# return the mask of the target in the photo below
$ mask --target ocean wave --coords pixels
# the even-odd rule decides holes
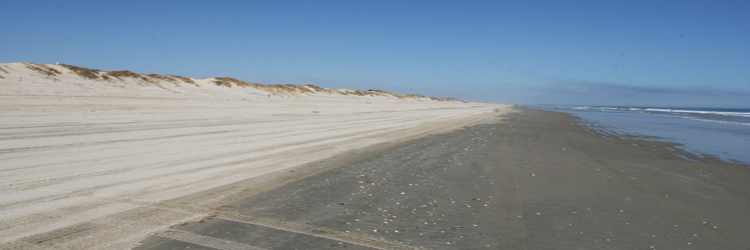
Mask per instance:
[[[744,110],[730,111],[723,109],[709,110],[711,109],[697,109],[693,110],[689,109],[663,108],[652,108],[630,107],[613,107],[603,106],[599,107],[595,106],[556,106],[547,108],[580,110],[587,111],[607,111],[630,112],[653,112],[658,113],[673,114],[677,115],[681,114],[691,114],[714,115],[745,117],[750,118],[750,110]]]
[[[750,122],[731,121],[723,120],[712,119],[708,119],[704,118],[687,116],[683,118],[697,120],[701,121],[712,122],[716,122],[729,124],[733,124],[750,126]]]
[[[670,112],[682,113],[703,114],[711,114],[720,115],[737,116],[750,117],[750,112],[742,112],[722,111],[718,111],[698,110],[673,110]]]
[[[657,115],[663,115],[676,116],[691,119],[709,122],[716,122],[746,125],[750,125],[750,109],[734,109],[690,108],[671,108],[649,107],[624,107],[602,106],[543,106],[542,108],[557,110],[567,110],[583,112],[605,112],[628,113],[639,113]]]

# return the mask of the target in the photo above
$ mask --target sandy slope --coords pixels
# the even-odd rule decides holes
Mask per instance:
[[[196,84],[177,84],[161,81],[145,82],[132,79],[101,81],[87,80],[59,65],[43,65],[60,73],[47,74],[24,63],[0,64],[0,196],[0,248],[126,249],[145,236],[178,223],[208,216],[224,203],[223,199],[243,190],[231,184],[263,179],[257,177],[330,157],[347,151],[381,143],[417,138],[432,133],[441,133],[484,121],[507,109],[506,105],[481,103],[441,102],[426,98],[402,98],[380,95],[343,95],[337,92],[301,93],[245,88],[216,86],[208,79],[193,79]]]

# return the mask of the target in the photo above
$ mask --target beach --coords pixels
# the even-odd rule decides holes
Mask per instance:
[[[335,169],[237,202],[224,208],[226,214],[173,227],[171,233],[151,237],[136,249],[207,249],[220,248],[224,242],[260,249],[632,249],[747,249],[749,186],[746,181],[750,174],[746,166],[727,163],[689,161],[676,156],[666,143],[610,139],[576,125],[578,118],[564,113],[534,110],[522,110],[504,115],[500,122],[477,125],[466,129],[422,139],[352,163],[346,163]]]
[[[750,171],[747,165],[708,157],[692,157],[675,143],[659,140],[641,140],[639,135],[618,136],[567,113],[522,108],[507,104],[462,101],[374,91],[334,90],[310,86],[268,86],[221,78],[196,79],[131,73],[87,71],[61,65],[0,64],[0,107],[2,118],[0,132],[0,249],[515,249],[749,249]],[[86,78],[80,71],[97,75]]]

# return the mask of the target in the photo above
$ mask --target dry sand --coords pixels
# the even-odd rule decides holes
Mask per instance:
[[[192,79],[192,84],[130,78],[99,80],[85,79],[62,66],[14,63],[0,65],[0,114],[0,249],[128,249],[147,236],[176,224],[216,214],[218,208],[246,195],[252,194],[326,170],[326,166],[309,164],[342,154],[351,156],[365,148],[372,150],[394,143],[450,131],[487,121],[508,110],[508,105],[482,103],[446,102],[418,96],[407,97],[372,93],[366,96],[342,94],[348,90],[299,92],[232,86],[218,86],[213,79]],[[289,171],[306,164],[296,172]]]

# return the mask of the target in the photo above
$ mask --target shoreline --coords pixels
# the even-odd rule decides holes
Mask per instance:
[[[740,165],[722,162],[694,162],[676,156],[673,143],[605,138],[578,125],[575,116],[566,113],[528,109],[517,109],[504,115],[499,123],[477,125],[449,133],[416,140],[393,149],[367,156],[321,174],[302,179],[230,204],[223,211],[240,217],[220,215],[170,228],[181,236],[158,235],[149,237],[137,249],[141,250],[188,246],[198,248],[224,241],[261,248],[295,247],[309,249],[371,249],[386,246],[396,249],[567,249],[742,249],[750,246],[747,238],[750,202],[750,170]],[[204,243],[185,241],[190,237],[202,238]]]
[[[587,127],[586,131],[596,134],[606,139],[630,141],[630,144],[636,147],[663,147],[668,149],[675,156],[684,160],[695,162],[702,162],[706,163],[710,162],[717,163],[722,163],[748,167],[750,168],[750,164],[744,163],[737,161],[730,161],[724,160],[713,154],[693,152],[686,149],[684,144],[667,139],[662,138],[657,136],[640,134],[615,134],[606,128],[588,126],[583,123],[591,123],[587,119],[580,117],[575,114],[569,114],[576,117],[576,124],[582,128]],[[551,111],[566,113],[561,111]]]
[[[609,137],[619,137],[625,139],[648,140],[680,143],[679,148],[690,153],[689,154],[681,154],[685,159],[700,160],[695,157],[710,161],[718,160],[750,166],[750,159],[745,153],[750,137],[745,131],[750,123],[750,119],[742,109],[735,110],[699,108],[685,109],[674,108],[666,109],[627,107],[612,108],[612,107],[565,106],[547,107],[542,106],[535,109],[565,112],[582,118],[581,126],[598,130]]]
[[[534,118],[526,117],[527,140],[535,137],[547,142],[543,145],[537,144],[516,145],[514,152],[525,156],[526,168],[517,167],[521,185],[526,184],[529,188],[519,191],[524,198],[525,208],[538,211],[527,216],[543,218],[558,218],[563,220],[531,220],[526,224],[530,231],[540,231],[568,236],[561,238],[544,240],[536,243],[532,249],[555,245],[560,249],[580,247],[583,243],[589,248],[601,247],[610,248],[603,244],[613,244],[614,248],[648,248],[652,246],[658,249],[690,248],[695,249],[734,249],[747,248],[750,243],[746,239],[749,228],[741,222],[750,219],[746,212],[750,207],[750,186],[746,181],[750,176],[750,170],[746,166],[728,162],[707,160],[691,161],[676,155],[693,155],[688,152],[674,147],[680,144],[666,142],[620,139],[608,139],[596,132],[589,132],[575,122],[578,117],[565,113],[538,111],[532,113],[539,117],[558,118],[557,135],[542,133],[531,134],[536,126],[545,127],[534,123]],[[546,152],[545,157],[555,159],[546,163],[533,153],[540,151]],[[550,164],[567,166],[563,169],[551,169]],[[530,188],[539,183],[543,188]]]

